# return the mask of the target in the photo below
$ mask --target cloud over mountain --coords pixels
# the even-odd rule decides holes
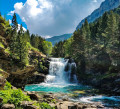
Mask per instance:
[[[21,18],[26,24],[31,33],[40,34],[38,35],[47,36],[51,36],[58,35],[66,33],[71,33],[73,32],[80,21],[81,20],[88,15],[95,9],[99,7],[100,3],[104,0],[28,0],[24,3],[20,2],[15,4],[14,7],[15,10],[14,10]],[[13,9],[11,12],[13,13]]]

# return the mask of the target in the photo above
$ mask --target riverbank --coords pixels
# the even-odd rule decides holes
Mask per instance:
[[[54,93],[36,92],[32,91],[34,92],[25,92],[29,94],[29,95],[33,95],[30,97],[32,98],[33,96],[34,95],[38,101],[39,102],[47,102],[50,106],[55,108],[56,109],[106,109],[104,108],[109,109],[117,109],[120,107],[118,106],[108,106],[106,107],[105,105],[98,101],[99,102],[90,102],[90,97],[93,97],[91,96],[86,99],[85,97],[83,98],[82,99],[84,101],[79,101],[70,99],[70,95],[69,94],[57,93],[56,94]],[[85,102],[84,100],[85,100],[87,101],[88,99],[88,102]],[[35,98],[35,97],[34,96],[33,100]],[[115,99],[114,97],[113,99]]]

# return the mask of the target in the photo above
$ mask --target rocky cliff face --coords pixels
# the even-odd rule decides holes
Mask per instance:
[[[0,66],[0,75],[4,75],[2,76],[4,77],[0,76],[0,88],[1,90],[4,86],[6,81],[6,79],[14,86],[18,88],[25,88],[23,87],[27,84],[39,83],[44,81],[46,73],[47,74],[48,74],[48,70],[49,64],[45,55],[37,51],[33,50],[29,50],[29,65],[26,66],[18,60],[17,59],[13,59],[10,54],[7,50],[8,46],[8,43],[4,37],[0,36]]]
[[[120,5],[120,0],[104,0],[106,1],[102,2],[101,6],[99,8],[92,12],[92,14],[87,17],[80,22],[76,29],[79,29],[82,25],[84,23],[85,19],[87,19],[89,23],[94,21],[98,18],[104,14],[104,12],[108,11],[117,7]]]

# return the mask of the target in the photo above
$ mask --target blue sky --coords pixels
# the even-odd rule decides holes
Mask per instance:
[[[7,20],[10,19],[11,21],[13,12],[17,13],[17,19],[18,23],[23,25],[27,30],[27,27],[30,31],[30,33],[38,34],[44,37],[49,37],[57,35],[65,34],[66,33],[73,33],[76,27],[82,19],[89,15],[94,10],[99,7],[102,1],[105,1],[103,0],[0,0],[0,11],[2,15],[5,15]]]
[[[11,10],[14,10],[14,4],[18,2],[23,2],[24,3],[27,1],[25,0],[0,0],[0,11],[2,15],[6,17],[7,21],[8,20],[10,19],[11,21],[12,17],[13,16],[7,15]],[[17,20],[19,24],[22,24],[27,30],[27,24],[26,26],[25,21],[24,23],[18,14],[17,16]]]

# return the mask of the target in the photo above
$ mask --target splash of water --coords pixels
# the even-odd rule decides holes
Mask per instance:
[[[75,72],[72,71],[76,71],[71,69],[76,69],[76,65],[75,62],[69,63],[68,64],[69,59],[59,58],[51,58],[49,69],[49,75],[47,75],[45,82],[46,83],[58,83],[58,84],[62,83],[63,84],[70,83],[71,81],[75,83],[77,82],[77,78],[76,77]],[[68,70],[66,71],[65,72],[65,67],[68,66]]]

